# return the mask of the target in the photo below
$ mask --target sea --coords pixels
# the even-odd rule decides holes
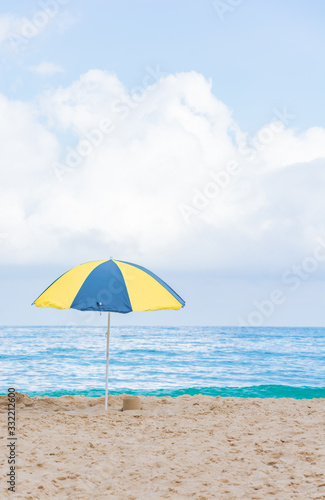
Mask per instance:
[[[299,399],[325,398],[325,328],[249,327],[191,327],[112,326],[110,336],[109,371],[109,394],[123,394],[169,396],[175,397],[184,394],[201,394],[213,396],[233,396],[247,398],[276,398],[287,397]],[[83,395],[97,397],[105,394],[106,337],[105,328],[99,327],[26,326],[22,327],[0,327],[0,395],[6,394],[9,387],[32,396],[42,396]]]

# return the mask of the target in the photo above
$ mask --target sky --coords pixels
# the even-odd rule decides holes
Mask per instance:
[[[14,4],[0,0],[0,325],[105,325],[105,315],[37,308],[31,302],[55,279],[70,268],[84,262],[112,257],[146,266],[170,284],[187,302],[183,310],[114,315],[115,325],[186,325],[325,326],[324,301],[325,252],[324,193],[325,169],[324,30],[325,4],[320,0],[307,1],[227,0],[38,0],[17,0]]]

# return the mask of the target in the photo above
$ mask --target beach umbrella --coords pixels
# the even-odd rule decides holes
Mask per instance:
[[[173,309],[177,310],[185,306],[185,301],[162,280],[152,272],[136,264],[111,259],[107,260],[95,261],[82,264],[73,268],[61,276],[48,287],[33,303],[38,307],[51,307],[59,309],[75,309],[83,311],[93,311],[108,312],[108,320],[106,358],[105,405],[107,411],[108,381],[109,342],[110,326],[110,312],[127,313],[134,311],[150,311],[166,309]]]

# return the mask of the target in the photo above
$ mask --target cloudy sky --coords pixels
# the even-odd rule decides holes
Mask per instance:
[[[103,317],[70,311],[38,309],[29,305],[56,277],[79,263],[112,257],[141,264],[159,274],[186,300],[187,306],[181,312],[138,313],[114,317],[115,324],[280,325],[325,326],[325,201],[324,194],[325,168],[324,32],[325,4],[320,0],[273,0],[93,0],[19,0],[14,3],[0,1],[0,168],[0,325],[65,324],[104,324]]]

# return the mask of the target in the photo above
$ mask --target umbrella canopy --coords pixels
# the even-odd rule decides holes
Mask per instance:
[[[79,265],[64,274],[51,284],[33,303],[39,307],[51,307],[61,309],[71,308],[86,311],[104,311],[126,313],[133,311],[145,311],[167,309],[179,309],[185,305],[185,301],[162,280],[152,272],[140,266],[126,262],[111,259],[109,260],[95,261]]]
[[[179,309],[185,306],[185,301],[161,279],[150,271],[138,265],[116,260],[110,259],[109,260],[95,261],[79,265],[64,274],[51,284],[33,303],[38,307],[51,307],[59,309],[76,309],[84,311],[108,311],[108,319],[106,361],[105,407],[107,411],[108,391],[108,371],[109,349],[110,317],[110,312],[128,313],[132,311],[151,311],[165,309]]]

